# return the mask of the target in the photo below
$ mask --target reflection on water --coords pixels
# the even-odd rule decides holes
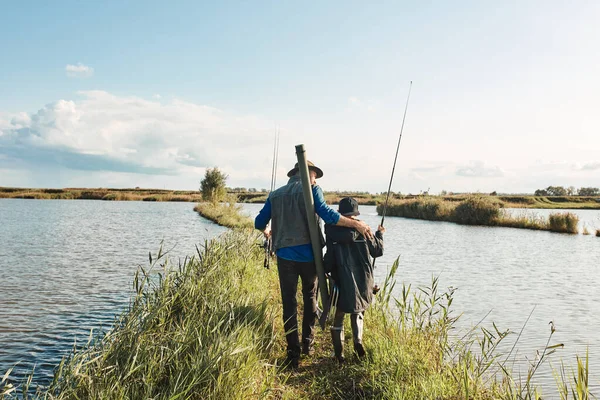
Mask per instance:
[[[13,375],[18,378],[35,367],[35,383],[47,384],[54,368],[65,353],[73,347],[74,342],[83,343],[87,341],[91,329],[105,329],[112,325],[115,315],[125,310],[130,297],[133,279],[137,266],[148,264],[148,252],[156,253],[164,239],[164,249],[171,249],[170,256],[176,263],[178,257],[195,254],[195,246],[225,230],[199,217],[190,203],[167,203],[29,200],[1,199],[0,204],[0,270],[2,277],[0,288],[0,376],[10,367],[18,363]]]

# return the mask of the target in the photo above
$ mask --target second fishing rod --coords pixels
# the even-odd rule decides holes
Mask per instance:
[[[383,227],[388,206],[390,194],[394,176],[400,145],[403,133],[407,112],[412,86],[412,81],[410,81],[409,89],[402,121],[400,132],[398,140],[397,145],[395,156],[390,178],[388,189],[382,213],[382,217],[380,225]],[[373,267],[375,267],[375,259],[373,259]]]

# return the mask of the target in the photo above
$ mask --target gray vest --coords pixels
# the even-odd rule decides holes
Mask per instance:
[[[272,192],[270,196],[272,224],[273,246],[275,251],[281,248],[302,245],[311,243],[307,219],[301,179],[299,174],[291,177],[286,185]],[[315,218],[318,218],[315,213]]]

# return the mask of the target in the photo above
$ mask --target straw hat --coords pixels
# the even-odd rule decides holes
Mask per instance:
[[[315,171],[316,173],[316,178],[321,178],[323,175],[323,171],[315,165],[310,161],[307,160],[307,162],[309,170]],[[287,176],[290,177],[294,176],[298,171],[299,170],[298,165],[298,163],[296,163],[293,169],[292,169],[288,172]]]

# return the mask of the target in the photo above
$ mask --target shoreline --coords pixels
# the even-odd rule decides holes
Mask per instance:
[[[568,212],[553,212],[547,218],[534,215],[528,215],[514,216],[504,212],[504,203],[488,196],[472,196],[459,201],[448,201],[438,197],[428,197],[406,200],[396,200],[390,203],[386,211],[386,216],[390,216],[453,223],[464,225],[499,227],[546,231],[569,234],[579,234],[579,218],[576,214]],[[377,214],[382,215],[384,206],[380,203],[377,207]]]
[[[9,198],[47,200],[91,200],[116,201],[179,202],[203,202],[200,191],[191,191],[147,189],[77,188],[51,189],[16,188],[0,187],[0,199]],[[583,209],[596,210],[600,209],[600,196],[545,196],[523,195],[491,195],[473,194],[476,196],[488,198],[502,204],[502,208],[553,209]],[[371,205],[376,206],[385,202],[385,196],[355,192],[324,192],[325,199],[328,204],[337,204],[341,198],[348,196],[354,197],[360,205]],[[461,202],[474,195],[429,196],[413,195],[399,195],[393,194],[390,199],[391,202],[433,198],[449,202]],[[268,193],[264,192],[243,192],[231,190],[227,194],[235,195],[240,203],[261,204],[266,200]]]

